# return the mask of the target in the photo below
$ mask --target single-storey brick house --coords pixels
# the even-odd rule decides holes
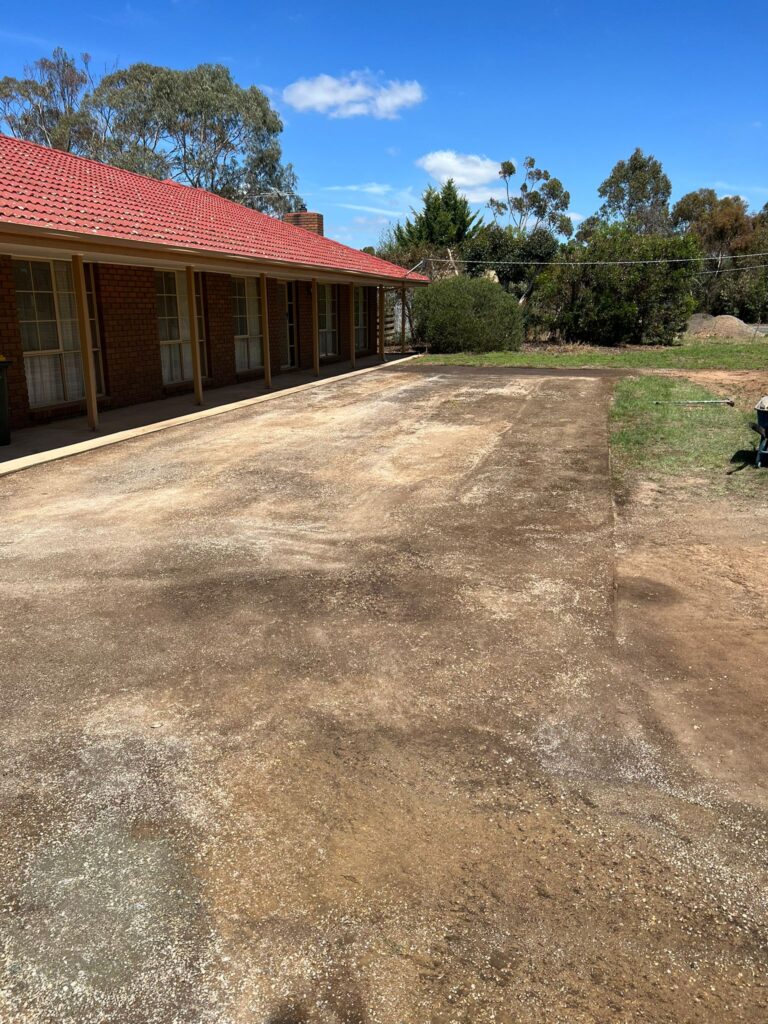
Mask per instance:
[[[281,221],[202,190],[167,181],[160,181],[24,141],[0,136],[0,355],[13,361],[7,372],[12,424],[17,426],[85,412],[95,427],[100,409],[147,401],[188,390],[202,403],[204,389],[262,376],[269,387],[272,373],[304,368],[319,374],[321,363],[383,352],[383,289],[425,285],[426,278],[323,237],[321,214],[293,213]]]

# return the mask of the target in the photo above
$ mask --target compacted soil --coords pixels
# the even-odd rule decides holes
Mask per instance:
[[[2,479],[0,714],[0,1021],[18,1024],[311,1024],[420,1024],[424,1022],[762,1022],[768,1019],[766,871],[766,516],[648,488],[614,511],[606,440],[611,378],[577,371],[570,376],[409,364],[131,441]]]

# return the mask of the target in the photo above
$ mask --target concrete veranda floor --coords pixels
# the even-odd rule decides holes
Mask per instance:
[[[0,473],[4,464],[29,456],[91,441],[95,438],[143,427],[190,414],[205,409],[217,408],[259,396],[283,392],[318,380],[313,371],[302,370],[273,374],[271,389],[267,389],[262,379],[246,381],[226,387],[205,389],[203,407],[197,406],[191,393],[185,393],[150,402],[100,411],[100,421],[97,431],[90,430],[85,416],[72,417],[13,431],[10,446],[0,446]],[[348,361],[321,366],[320,379],[326,380],[351,372],[352,368]],[[381,365],[378,356],[365,356],[356,360],[356,370]],[[387,363],[404,357],[387,354]]]
[[[763,1024],[768,1018],[768,939],[764,641],[768,602],[759,572],[765,554],[752,511],[734,541],[732,508],[718,539],[711,507],[693,501],[621,540],[612,501],[607,416],[613,382],[605,377],[430,366],[414,361],[126,441],[0,479],[0,580],[0,1024]]]

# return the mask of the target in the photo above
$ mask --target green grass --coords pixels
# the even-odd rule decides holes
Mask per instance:
[[[608,367],[635,369],[677,369],[768,370],[768,338],[761,338],[754,341],[686,340],[683,344],[667,347],[597,348],[589,346],[561,346],[548,351],[546,347],[529,347],[518,352],[493,352],[481,354],[466,353],[446,355],[431,355],[423,357],[427,363],[484,366],[511,366],[583,368]]]
[[[613,468],[619,485],[625,486],[638,476],[660,482],[671,476],[690,477],[705,481],[718,491],[764,494],[768,479],[768,469],[754,469],[754,450],[757,435],[750,430],[749,423],[754,420],[754,414],[724,405],[712,406],[685,406],[653,403],[701,399],[714,399],[720,397],[689,381],[659,376],[625,377],[617,382],[611,413],[611,447]]]

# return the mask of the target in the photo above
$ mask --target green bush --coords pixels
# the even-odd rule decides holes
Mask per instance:
[[[503,351],[519,349],[523,333],[522,319],[517,299],[505,291],[499,284],[487,279],[460,277],[453,277],[438,281],[416,292],[414,300],[415,333],[418,341],[438,353]]]
[[[665,236],[643,235],[624,225],[613,225],[596,229],[585,246],[574,243],[563,248],[559,259],[541,273],[529,316],[530,323],[541,333],[552,333],[566,341],[599,345],[653,344],[672,344],[684,330],[695,305],[692,293],[699,267],[695,261],[700,255],[696,240],[690,236]]]

